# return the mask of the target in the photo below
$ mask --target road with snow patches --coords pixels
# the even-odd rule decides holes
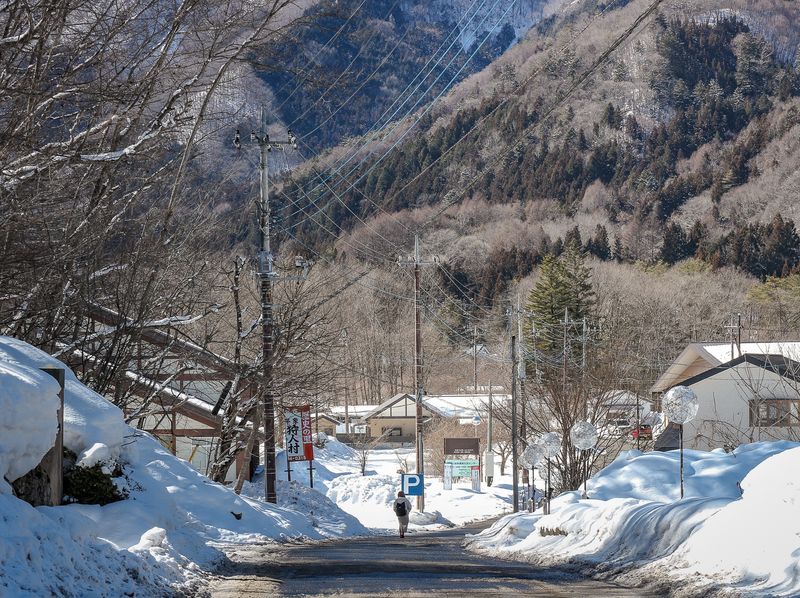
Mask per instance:
[[[662,595],[593,580],[555,569],[539,568],[519,562],[502,560],[472,553],[463,548],[465,533],[476,533],[488,524],[476,524],[443,532],[407,535],[405,539],[391,536],[380,536],[314,544],[257,546],[241,547],[229,552],[231,559],[219,572],[220,577],[211,589],[213,598],[245,598],[265,596],[309,596],[431,598],[442,596],[529,596],[586,598],[653,597]]]

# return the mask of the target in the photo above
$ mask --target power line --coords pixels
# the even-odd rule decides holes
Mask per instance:
[[[528,127],[518,136],[519,141],[512,145],[495,157],[483,172],[475,176],[465,185],[461,186],[460,191],[451,190],[452,198],[445,201],[443,206],[422,225],[420,229],[424,228],[465,195],[467,191],[502,160],[506,159],[512,152],[516,151],[521,147],[532,130],[536,128],[543,122],[594,73],[610,56],[641,24],[645,20],[654,13],[663,0],[656,0],[642,13],[638,16],[632,25],[627,29],[613,42],[605,50],[580,77],[576,78],[561,96],[546,110],[535,124]]]
[[[331,43],[341,34],[344,29],[363,6],[366,0],[362,0],[356,8],[330,39],[315,53],[313,57],[306,61],[306,66],[311,65],[319,56],[322,52],[326,50]],[[280,104],[273,112],[277,112],[290,100],[302,85],[302,82],[299,82],[292,91]],[[289,82],[281,87],[275,95],[279,95]]]
[[[461,72],[482,47],[513,5],[513,2],[492,29],[486,35],[467,60],[438,95],[434,98],[409,127],[405,129],[389,148],[385,150],[381,156],[371,164],[369,168],[360,175],[354,182],[347,185],[343,192],[350,191],[384,160],[414,128],[419,121],[435,106],[437,101],[448,91],[450,87]],[[347,178],[356,171],[374,152],[370,152],[359,161],[342,179],[346,184]],[[317,213],[328,208],[334,199],[330,199],[322,208],[318,206]],[[417,107],[424,96],[421,96],[410,109],[407,115]],[[304,218],[291,225],[294,229],[309,218]],[[444,69],[429,87],[430,90],[445,72]],[[338,173],[349,160],[333,172]],[[402,121],[400,121],[392,130],[397,129]],[[452,58],[445,69],[453,62]]]

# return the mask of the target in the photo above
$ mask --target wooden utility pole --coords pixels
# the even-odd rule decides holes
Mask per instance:
[[[478,395],[478,388],[477,381],[478,377],[477,373],[478,369],[477,362],[478,364],[477,345],[477,325],[473,325],[473,330],[473,390],[474,394]]]
[[[521,449],[524,451],[527,445],[525,385],[526,374],[525,357],[525,345],[523,333],[521,304],[519,292],[517,295],[517,331],[519,346],[518,357],[516,365],[516,374],[519,382],[518,393],[521,405],[521,416],[519,426],[519,436],[521,443]],[[522,481],[527,493],[529,482],[529,475],[527,467],[523,467],[522,474],[523,479]]]
[[[517,360],[516,335],[511,335],[511,354],[512,372],[511,381],[512,385],[511,390],[512,398],[511,412],[512,444],[512,481],[513,489],[512,493],[513,501],[513,512],[518,512],[519,508],[519,483],[518,460],[518,451],[517,442],[518,438],[517,419],[517,377],[515,372]]]
[[[273,281],[276,276],[273,266],[274,257],[271,251],[270,236],[269,171],[268,155],[272,149],[285,145],[296,147],[296,141],[290,130],[286,141],[272,141],[267,132],[265,111],[262,106],[260,117],[260,132],[251,132],[251,140],[259,144],[260,152],[260,197],[258,213],[259,225],[259,241],[258,264],[262,318],[263,399],[264,447],[265,473],[265,500],[270,503],[277,503],[276,483],[275,420],[273,380],[274,323],[273,318]]]
[[[423,383],[423,363],[421,317],[421,266],[433,262],[427,261],[423,262],[420,255],[419,236],[415,234],[414,258],[408,259],[399,258],[398,263],[402,265],[413,265],[414,278],[415,330],[415,359],[414,382],[416,397],[416,466],[418,474],[424,474],[424,450],[422,406],[424,394]],[[417,497],[417,510],[424,513],[424,494]]]

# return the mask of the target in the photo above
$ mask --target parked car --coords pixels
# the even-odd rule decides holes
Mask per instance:
[[[653,437],[652,426],[647,424],[643,424],[638,427],[633,429],[631,433],[634,439],[648,440],[652,440]]]

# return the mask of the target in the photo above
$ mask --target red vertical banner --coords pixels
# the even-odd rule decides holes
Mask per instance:
[[[301,414],[302,437],[305,460],[310,461],[314,459],[312,430],[311,413],[310,405],[302,407]]]
[[[312,428],[311,417],[311,410],[309,405],[302,406],[288,407],[286,413],[286,425],[285,446],[288,461],[310,461],[314,459],[313,448]]]

